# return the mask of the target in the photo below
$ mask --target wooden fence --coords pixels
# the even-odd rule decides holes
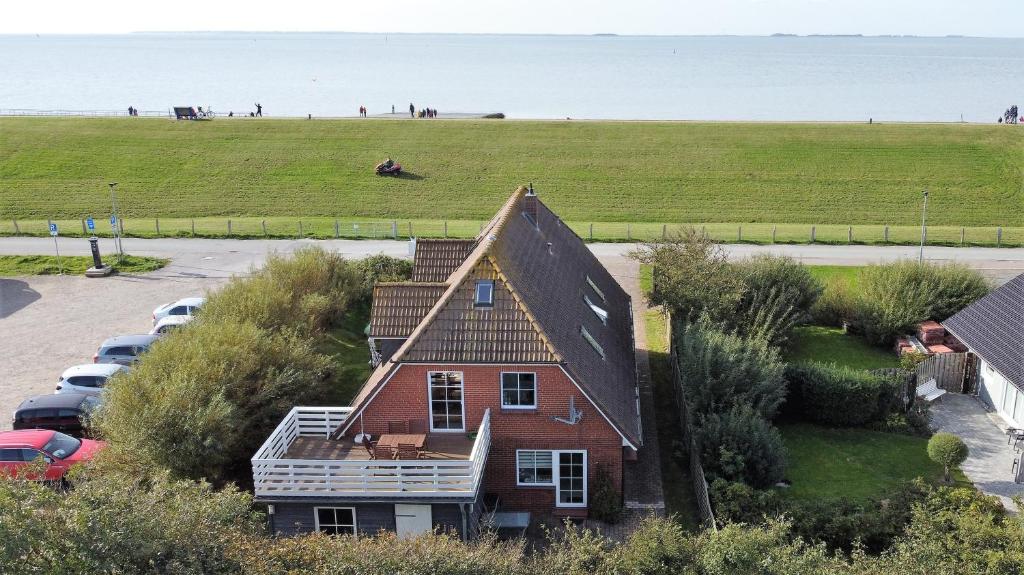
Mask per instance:
[[[934,377],[939,388],[954,393],[972,393],[973,379],[970,375],[972,371],[970,367],[972,363],[968,353],[948,353],[931,356],[916,367],[917,385],[921,385]]]

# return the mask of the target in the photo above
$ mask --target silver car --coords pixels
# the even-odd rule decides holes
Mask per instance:
[[[103,342],[93,358],[93,363],[112,363],[124,365],[129,365],[135,362],[140,355],[149,349],[153,342],[159,339],[159,335],[129,335],[113,337]]]

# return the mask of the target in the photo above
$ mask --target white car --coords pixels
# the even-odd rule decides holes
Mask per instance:
[[[156,308],[153,313],[153,320],[154,326],[161,319],[168,316],[192,316],[204,303],[206,298],[200,297],[190,297],[162,305]]]
[[[158,320],[153,329],[148,333],[151,335],[164,335],[177,328],[187,323],[192,320],[194,316],[190,315],[168,315]]]
[[[109,378],[119,373],[128,371],[125,366],[117,364],[97,364],[93,363],[74,366],[65,370],[58,381],[55,393],[77,393],[94,396],[99,396]]]

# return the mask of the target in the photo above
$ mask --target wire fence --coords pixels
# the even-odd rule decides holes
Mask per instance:
[[[130,117],[127,108],[123,110],[69,110],[55,109],[51,110],[39,109],[0,109],[0,116],[48,117]],[[135,115],[141,117],[174,117],[173,111],[139,110]]]
[[[486,222],[482,220],[444,219],[365,219],[318,217],[229,217],[169,218],[128,216],[120,220],[123,234],[130,237],[291,238],[405,239],[411,237],[442,238],[471,238],[478,234]],[[917,245],[921,240],[921,228],[916,226],[698,223],[693,224],[601,222],[566,222],[584,241],[631,242],[653,241],[674,236],[691,227],[704,232],[713,240],[724,243],[778,244],[834,244]],[[926,229],[926,245],[952,246],[1024,247],[1024,227],[971,227],[931,226]],[[112,231],[105,215],[94,220],[94,230],[87,228],[87,216],[78,218],[40,219],[0,219],[0,235],[48,236],[50,222],[57,223],[61,236],[110,236]]]

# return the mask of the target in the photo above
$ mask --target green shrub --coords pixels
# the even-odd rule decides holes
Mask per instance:
[[[695,428],[703,467],[710,477],[719,477],[732,481],[740,481],[754,487],[767,487],[783,479],[786,465],[786,452],[780,433],[755,410],[747,406],[737,406],[726,412],[705,414],[698,417]]]
[[[707,414],[728,410],[737,405],[750,406],[765,418],[773,418],[785,397],[784,364],[779,360],[779,351],[763,340],[722,333],[706,321],[689,324],[676,323],[674,336],[677,353],[680,382],[691,418],[699,414]]]
[[[834,426],[859,426],[885,418],[898,403],[897,393],[901,383],[895,378],[835,365],[809,362],[786,365],[785,376],[788,386],[788,394],[784,411],[788,417]]]
[[[959,264],[937,265],[903,261],[886,264],[869,266],[862,271],[859,293],[855,301],[851,326],[872,343],[890,345],[898,336],[912,332],[917,324],[928,319],[942,321],[988,293],[988,285],[978,272]]]
[[[733,313],[724,320],[740,333],[765,339],[773,345],[784,346],[789,340],[795,327],[810,320],[810,311],[822,292],[822,286],[806,267],[791,258],[771,255],[759,255],[734,265],[744,285],[743,293]]]
[[[695,558],[695,547],[679,523],[672,518],[662,519],[651,516],[646,516],[625,543],[614,548],[607,561],[609,573],[639,575],[674,575],[685,573]]]
[[[365,297],[371,297],[373,286],[378,282],[396,282],[409,280],[412,274],[413,264],[411,260],[379,254],[359,260],[355,264],[362,276],[362,289]]]
[[[852,321],[856,307],[856,299],[852,290],[845,281],[833,281],[828,284],[811,309],[810,313],[813,323],[826,326],[841,327]]]
[[[249,457],[293,406],[312,402],[322,394],[330,365],[328,358],[315,352],[313,342],[290,331],[272,332],[249,323],[202,315],[193,323],[162,338],[125,376],[115,378],[106,388],[104,405],[95,413],[94,424],[110,443],[110,450],[127,459],[138,459],[171,470],[176,476],[215,481],[251,481]]]
[[[958,466],[964,462],[968,456],[968,448],[964,442],[958,436],[947,433],[937,433],[929,439],[927,446],[927,451],[930,459],[944,466],[944,480],[948,483],[950,480],[950,473],[951,469]]]
[[[594,518],[610,524],[617,523],[621,516],[623,509],[621,493],[617,491],[607,470],[603,465],[598,465],[593,478],[590,488],[589,515]]]
[[[290,257],[273,254],[269,256],[264,267],[253,271],[249,277],[235,277],[224,287],[211,295],[202,310],[201,315],[215,322],[236,321],[251,322],[262,329],[275,330],[289,328],[309,335],[339,324],[350,304],[366,295],[365,285],[367,272],[333,252],[326,251],[317,247],[299,249]]]

